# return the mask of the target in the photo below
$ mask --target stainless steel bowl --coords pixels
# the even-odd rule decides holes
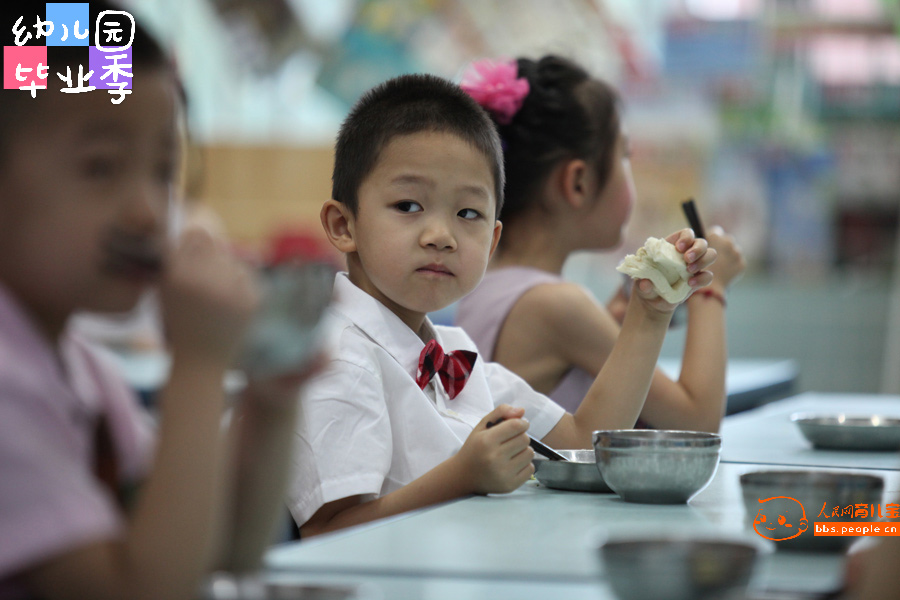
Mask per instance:
[[[844,414],[833,414],[829,415],[802,413],[791,414],[791,420],[797,425],[801,432],[816,448],[846,450],[893,451],[900,449],[900,418],[872,415],[860,416]]]
[[[698,600],[737,596],[747,585],[751,577],[758,553],[757,547],[749,543],[719,540],[662,539],[612,541],[605,543],[600,549],[609,583],[621,600]]]
[[[595,452],[591,450],[581,449],[577,450],[558,450],[568,461],[554,461],[537,455],[533,461],[535,469],[535,478],[543,485],[549,488],[572,491],[610,493],[612,491],[602,478],[596,464]]]
[[[843,522],[863,523],[877,519],[885,484],[881,477],[859,474],[819,471],[761,471],[742,474],[740,481],[746,513],[745,525],[761,536],[772,541],[781,549],[824,551],[843,551],[858,537],[815,535],[816,523]],[[834,507],[838,507],[841,514],[850,506],[849,514],[834,515]],[[857,506],[866,507],[868,513],[864,518]]]
[[[624,501],[657,504],[673,504],[684,503],[705,487],[714,476],[719,460],[721,437],[716,434],[701,432],[661,430],[602,430],[593,432],[593,440],[597,465],[604,480]]]

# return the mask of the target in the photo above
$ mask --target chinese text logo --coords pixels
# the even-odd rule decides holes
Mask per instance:
[[[132,44],[134,40],[135,24],[133,16],[126,11],[110,10],[100,12],[91,24],[89,3],[46,3],[45,14],[23,14],[13,23],[0,24],[11,29],[13,45],[5,45],[3,51],[3,69],[4,89],[26,90],[34,98],[40,90],[47,90],[48,78],[55,76],[62,82],[61,93],[82,93],[105,89],[112,96],[111,103],[120,104],[127,95],[132,93]],[[84,48],[84,59],[78,61],[76,74],[69,59],[63,69],[54,67],[51,49],[58,46],[78,46]]]

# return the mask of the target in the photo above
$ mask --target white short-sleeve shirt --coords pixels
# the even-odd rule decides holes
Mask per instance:
[[[564,415],[566,411],[501,365],[478,358],[463,390],[451,401],[436,376],[423,391],[414,380],[424,341],[385,306],[352,283],[345,272],[336,276],[334,301],[329,311],[328,343],[331,359],[328,369],[306,386],[298,424],[293,476],[288,502],[296,522],[303,525],[323,504],[358,494],[375,498],[405,486],[454,455],[480,420],[497,406],[504,403],[525,408],[531,435],[542,439]],[[446,352],[461,349],[476,351],[475,345],[462,328],[435,326],[426,320],[435,338]]]

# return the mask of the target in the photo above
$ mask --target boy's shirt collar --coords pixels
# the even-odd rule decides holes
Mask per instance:
[[[470,381],[455,399],[451,401],[438,376],[434,377],[423,390],[419,390],[415,380],[419,364],[419,357],[425,346],[425,342],[395,314],[383,304],[351,282],[347,273],[338,273],[335,280],[334,299],[330,311],[340,319],[348,321],[372,342],[386,352],[410,378],[407,391],[397,393],[409,394],[413,389],[431,402],[439,413],[445,417],[465,424],[469,431],[476,426],[484,415],[492,409],[489,399],[491,395],[486,379],[481,381],[481,387]],[[423,326],[426,338],[436,340],[446,352],[462,349],[475,351],[474,343],[466,345],[463,339],[468,340],[466,335],[454,335],[457,328],[436,328],[426,316]],[[482,361],[478,360],[475,365],[481,369]]]
[[[333,309],[352,322],[373,341],[383,348],[397,360],[405,370],[414,376],[418,367],[419,356],[425,346],[425,342],[395,314],[383,304],[351,282],[347,272],[341,272],[336,275],[334,290],[334,300]],[[429,339],[435,339],[441,344],[440,337],[427,316],[422,326]],[[453,348],[444,348],[448,351]]]

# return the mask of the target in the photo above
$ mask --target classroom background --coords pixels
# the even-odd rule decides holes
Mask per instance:
[[[693,196],[707,225],[719,223],[738,238],[751,267],[728,297],[728,345],[731,358],[791,359],[799,374],[794,390],[900,393],[900,25],[900,0],[327,0],[133,0],[125,6],[145,21],[173,52],[188,93],[192,147],[188,155],[186,194],[217,211],[235,243],[251,248],[287,230],[319,238],[318,210],[330,193],[333,139],[350,106],[363,91],[389,77],[408,72],[428,72],[456,79],[474,58],[557,53],[574,59],[621,90],[639,198],[623,247],[611,253],[578,255],[567,264],[565,274],[605,300],[622,282],[613,267],[650,235],[661,236],[685,225],[679,203]],[[662,356],[680,356],[684,330],[673,329]],[[452,319],[452,310],[434,318]]]

